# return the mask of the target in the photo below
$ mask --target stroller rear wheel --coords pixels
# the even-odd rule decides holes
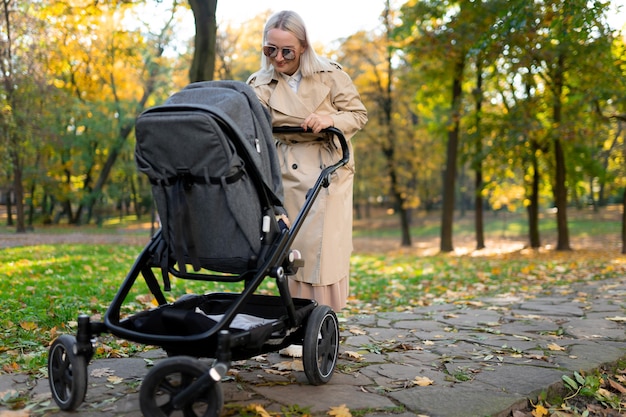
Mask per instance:
[[[144,416],[149,417],[179,416],[190,417],[219,417],[223,404],[223,392],[219,383],[212,384],[205,392],[197,393],[192,401],[179,408],[175,407],[174,402],[175,396],[191,385],[201,376],[210,370],[209,365],[197,359],[186,356],[178,356],[165,359],[159,363],[146,375],[140,389],[140,408]]]
[[[314,308],[309,317],[307,322],[303,344],[303,365],[305,374],[309,382],[313,385],[321,385],[327,383],[331,378],[337,362],[339,343],[339,330],[337,317],[333,310],[327,306],[321,305]]]
[[[86,357],[76,354],[76,337],[68,335],[60,335],[52,344],[49,351],[48,360],[48,370],[49,382],[53,398],[61,410],[75,410],[84,400],[87,388],[87,362]]]

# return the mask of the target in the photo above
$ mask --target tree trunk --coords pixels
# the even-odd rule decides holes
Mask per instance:
[[[194,15],[195,25],[195,30],[194,52],[192,64],[190,68],[189,75],[190,82],[194,82],[212,80],[215,67],[216,43],[216,31],[217,27],[216,18],[216,14],[217,0],[188,0]]]
[[[391,193],[394,198],[396,207],[399,213],[401,225],[401,246],[406,247],[410,247],[412,243],[411,240],[408,213],[405,204],[405,200],[400,189],[397,171],[398,168],[395,163],[395,155],[396,133],[393,118],[393,91],[392,84],[394,68],[392,62],[392,48],[388,48],[388,53],[386,58],[387,72],[387,83],[384,96],[382,100],[384,119],[384,123],[387,131],[386,136],[386,140],[381,148],[385,158],[390,181]],[[391,44],[391,26],[389,1],[387,1],[385,11],[385,24],[388,43]]]
[[[540,179],[539,170],[539,166],[536,154],[537,150],[537,145],[535,141],[532,141],[531,148],[532,155],[531,156],[531,161],[533,172],[530,196],[530,203],[528,207],[529,236],[530,248],[537,248],[541,247],[539,229],[539,185]]]
[[[16,233],[26,233],[25,222],[24,197],[24,190],[22,180],[23,171],[21,161],[16,151],[12,151],[13,167],[13,174],[14,184],[13,184],[15,195],[16,219]]]
[[[557,229],[558,237],[556,250],[562,251],[571,250],[569,240],[569,236],[567,220],[567,193],[565,156],[560,137],[562,116],[562,103],[561,99],[564,82],[564,57],[561,53],[557,60],[557,67],[554,79],[554,92],[553,119],[556,130],[553,134],[553,138],[555,162],[555,180],[553,188],[553,192],[555,203],[557,210]]]
[[[455,68],[455,73],[452,85],[451,116],[450,122],[452,126],[449,130],[446,157],[446,165],[443,189],[443,200],[441,232],[440,250],[443,252],[451,252],[454,250],[452,240],[452,234],[454,218],[454,206],[457,169],[457,157],[459,141],[460,121],[460,104],[462,92],[462,79],[465,62],[464,56],[460,56]]]
[[[622,244],[622,248],[621,252],[622,254],[626,254],[626,188],[624,191],[623,189],[622,204],[622,228],[621,232]]]
[[[484,202],[482,196],[481,190],[483,185],[482,172],[482,167],[479,167],[476,172],[475,183],[476,192],[475,201],[475,222],[476,244],[476,250],[484,249],[486,247],[485,243],[484,230],[484,212],[483,208]]]
[[[12,200],[13,192],[12,188],[10,188],[7,193],[7,200],[6,204],[7,216],[7,221],[6,225],[10,227],[14,225],[13,216],[13,211]]]
[[[475,211],[475,220],[476,248],[478,250],[486,248],[485,242],[484,231],[483,206],[482,189],[483,185],[482,166],[482,153],[481,120],[482,102],[483,97],[482,90],[482,85],[483,81],[482,68],[480,57],[477,66],[477,81],[475,97],[476,125],[475,154],[474,162],[475,176],[475,197],[474,201]]]

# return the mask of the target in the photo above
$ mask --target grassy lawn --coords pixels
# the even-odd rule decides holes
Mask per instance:
[[[449,302],[462,302],[486,295],[511,295],[530,297],[557,291],[567,291],[570,284],[577,281],[610,279],[626,273],[626,259],[615,247],[610,250],[587,248],[568,252],[526,249],[508,253],[448,254],[420,255],[413,251],[397,249],[383,253],[355,253],[352,259],[351,299],[348,308],[340,313],[345,316],[382,311],[403,311],[421,305]],[[37,377],[46,372],[47,346],[59,333],[75,333],[75,321],[79,313],[86,313],[96,318],[105,311],[142,247],[138,245],[103,244],[43,244],[0,249],[0,303],[0,372],[26,372]],[[616,241],[621,226],[616,212],[591,216],[587,212],[571,218],[570,229],[572,240],[588,239]],[[525,239],[524,217],[500,213],[490,217],[485,230],[489,238],[500,237]],[[359,225],[355,226],[355,237],[363,239],[399,239],[399,233],[393,226],[394,219],[384,218],[376,228],[367,230]],[[222,284],[173,279],[172,300],[187,292],[200,293],[228,289]],[[99,344],[97,356],[123,356],[145,348],[109,337]],[[437,219],[424,217],[417,220],[413,236],[417,241],[432,239],[435,246],[438,235]],[[146,308],[152,304],[144,285],[136,285],[128,303],[129,310]],[[458,222],[454,237],[472,239],[472,220],[469,215]],[[120,229],[118,225],[103,228],[81,229],[81,233],[105,234]],[[554,229],[550,221],[543,221],[542,239],[553,239]],[[274,293],[276,287],[270,279],[261,286],[264,293]],[[135,225],[123,225],[127,232],[148,236]],[[70,234],[67,228],[45,230],[45,234]],[[11,231],[5,230],[0,233],[0,240]]]

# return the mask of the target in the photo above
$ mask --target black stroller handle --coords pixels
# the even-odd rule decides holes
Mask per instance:
[[[332,165],[327,166],[323,169],[314,185],[307,193],[304,204],[290,227],[287,240],[283,242],[283,246],[280,250],[285,250],[290,247],[297,234],[301,227],[304,220],[310,211],[321,189],[329,186],[331,181],[331,175],[341,167],[347,164],[350,158],[350,154],[347,141],[342,131],[333,127],[322,129],[322,133],[330,133],[338,137],[342,151],[342,158],[337,162]],[[273,133],[282,133],[293,134],[309,132],[300,127],[273,127]]]
[[[321,133],[330,133],[334,135],[338,138],[342,151],[342,159],[332,166],[333,167],[332,171],[348,163],[350,158],[350,153],[347,141],[342,131],[334,127],[330,127],[322,130]],[[273,133],[297,134],[298,133],[312,133],[311,129],[307,130],[300,127],[290,126],[281,126],[279,127],[273,127]]]

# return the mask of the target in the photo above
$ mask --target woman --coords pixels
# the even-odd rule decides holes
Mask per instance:
[[[351,79],[338,64],[318,56],[310,45],[303,19],[293,11],[282,11],[270,17],[266,24],[263,35],[262,68],[247,80],[265,107],[270,111],[273,126],[299,126],[314,133],[283,136],[277,135],[277,149],[281,167],[287,213],[294,217],[304,204],[307,191],[313,186],[323,168],[341,159],[341,150],[335,138],[319,133],[324,128],[335,127],[341,130],[348,140],[367,123],[367,112]],[[354,161],[351,156],[350,162],[335,173],[329,188],[323,188],[291,247],[301,252],[306,265],[288,281],[292,296],[313,299],[338,311],[345,307],[349,293],[349,270],[352,247],[352,196]]]

